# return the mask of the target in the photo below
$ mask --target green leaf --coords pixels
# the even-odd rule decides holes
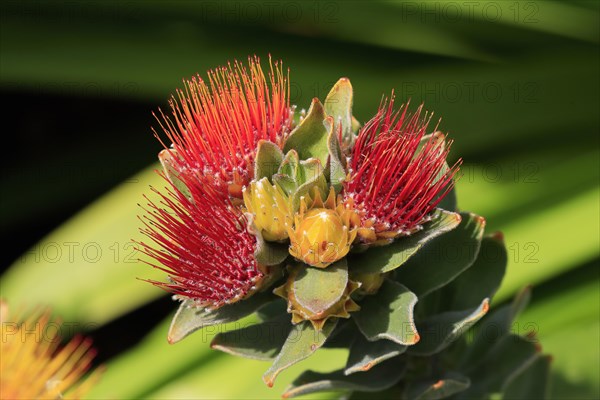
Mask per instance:
[[[354,341],[354,338],[361,334],[355,324],[349,320],[343,319],[338,322],[338,323],[335,329],[332,333],[328,338],[323,348],[328,348],[347,349],[351,346]]]
[[[327,338],[333,331],[337,323],[337,319],[328,319],[320,331],[315,330],[310,322],[306,321],[293,326],[280,352],[271,366],[263,376],[263,380],[268,386],[272,387],[277,376],[285,369],[312,355],[318,349],[324,344]]]
[[[366,372],[349,376],[345,375],[343,369],[329,373],[318,373],[310,370],[305,372],[292,382],[283,395],[283,398],[291,398],[311,393],[325,391],[344,390],[368,392],[375,392],[384,390],[391,387],[400,381],[404,375],[405,369],[405,364],[397,360],[391,360],[378,365]]]
[[[402,345],[412,345],[418,342],[419,338],[413,318],[413,309],[418,300],[417,296],[404,286],[396,282],[386,280],[376,295],[366,297],[360,302],[361,310],[353,314],[354,320],[362,333],[370,341],[385,339],[390,340]]]
[[[275,297],[269,292],[259,292],[246,299],[234,303],[229,305],[225,305],[215,310],[200,309],[193,306],[193,300],[186,300],[181,303],[178,310],[172,320],[169,330],[167,339],[171,344],[176,343],[195,331],[209,326],[233,322],[251,314]]]
[[[482,301],[480,305],[473,310],[462,311],[453,311],[440,314],[434,316],[417,323],[417,329],[420,334],[421,339],[416,345],[412,346],[408,349],[408,353],[421,356],[432,355],[439,352],[447,347],[465,332],[485,315],[489,309],[489,301],[487,298]]]
[[[329,131],[327,144],[329,153],[329,161],[327,165],[327,169],[326,174],[329,178],[330,185],[334,187],[336,194],[340,192],[347,175],[346,168],[346,158],[343,153],[340,145],[336,131],[333,127],[333,122],[330,116],[325,121],[326,129]]]
[[[467,367],[475,362],[482,357],[489,349],[493,345],[510,333],[511,326],[515,318],[524,308],[528,304],[531,294],[530,288],[525,288],[515,296],[511,304],[498,308],[490,315],[483,319],[481,323],[476,326],[473,339],[463,357],[460,364]]]
[[[348,282],[348,269],[346,259],[342,259],[325,268],[316,268],[305,266],[300,267],[292,286],[293,294],[298,305],[314,314],[319,314],[329,309],[342,298],[346,289]]]
[[[276,184],[280,185],[287,195],[291,197],[293,210],[297,211],[300,205],[300,200],[302,196],[311,195],[315,187],[319,189],[322,196],[328,195],[328,188],[323,165],[317,158],[311,158],[307,160],[299,160],[297,151],[292,149],[285,156],[277,173],[273,176],[273,180]]]
[[[334,125],[332,131],[337,133],[340,125],[341,125],[342,138],[344,142],[353,143],[352,120],[353,89],[349,79],[344,77],[339,79],[328,94],[324,103],[324,107],[325,113],[333,118]]]
[[[240,329],[219,333],[214,337],[211,343],[211,348],[218,350],[237,356],[258,360],[272,360],[278,354],[285,342],[292,328],[292,324],[288,315],[283,315],[273,320],[251,325]]]
[[[174,168],[173,164],[174,162],[172,158],[179,157],[175,149],[164,149],[159,153],[158,157],[163,168],[164,173],[172,184],[186,197],[191,199],[191,193],[188,188],[185,184],[179,177],[179,172]]]
[[[292,197],[292,206],[294,211],[297,211],[300,205],[301,198],[308,195],[312,195],[315,187],[319,189],[323,198],[327,193],[327,189],[328,187],[321,162],[317,159],[302,160],[298,169],[298,177],[296,181],[297,187]]]
[[[472,265],[478,254],[486,220],[481,217],[471,213],[461,213],[462,220],[457,228],[433,240],[421,251],[405,263],[401,269],[397,270],[395,279],[408,287],[419,297],[423,296],[449,283]]]
[[[131,178],[86,208],[43,239],[9,267],[0,280],[0,293],[11,304],[35,305],[40,304],[51,306],[54,312],[66,321],[74,321],[85,323],[103,324],[165,294],[151,284],[140,282],[137,277],[161,281],[164,277],[164,273],[141,262],[137,258],[145,259],[130,238],[135,237],[141,224],[137,216],[143,212],[137,203],[143,200],[142,195],[150,184],[160,188],[169,184],[155,172],[156,164]],[[154,193],[147,193],[151,198]]]
[[[259,180],[265,177],[269,179],[272,184],[272,176],[277,173],[283,160],[283,154],[280,148],[275,144],[269,141],[263,140],[259,140],[255,159],[254,172],[254,179]]]
[[[346,376],[358,372],[363,372],[368,371],[382,362],[397,356],[405,352],[407,347],[389,340],[379,340],[372,342],[366,340],[362,335],[358,335],[350,347],[350,351],[344,372]]]
[[[290,149],[286,154],[282,161],[280,166],[277,172],[281,175],[287,176],[295,182],[298,172],[299,162],[300,162],[298,153],[295,149]]]
[[[444,376],[437,380],[417,381],[409,386],[406,392],[406,400],[435,400],[442,399],[461,392],[465,390],[470,386],[470,379],[455,372],[447,372]]]
[[[503,386],[503,399],[544,399],[548,398],[549,379],[551,359],[551,356],[538,355],[534,361],[525,369],[519,374],[511,379]]]
[[[283,298],[279,298],[269,302],[259,309],[257,311],[257,315],[260,320],[264,322],[265,321],[271,320],[284,315],[289,316],[287,312],[287,303]]]
[[[463,371],[471,378],[471,386],[457,397],[463,399],[483,398],[490,394],[501,391],[503,385],[510,381],[510,379],[523,371],[531,365],[537,358],[537,352],[535,344],[527,340],[520,336],[510,334],[502,337],[499,341],[494,344],[483,358],[465,367]]]
[[[327,131],[323,123],[326,116],[323,106],[317,98],[314,98],[306,116],[292,132],[286,141],[284,147],[284,153],[293,149],[297,151],[301,160],[316,158],[321,162],[321,165],[326,165],[328,155],[327,142]]]
[[[538,286],[534,290],[532,301],[512,325],[512,329],[533,337],[542,345],[544,352],[553,355],[551,386],[551,398],[600,398],[600,365],[597,358],[600,353],[600,321],[598,317],[600,313],[600,288],[598,282],[598,258],[559,278]]]
[[[475,261],[472,266],[461,274],[449,284],[440,289],[441,308],[445,311],[462,310],[475,307],[480,303],[483,298],[492,298],[500,286],[501,282],[506,270],[507,260],[507,252],[504,244],[502,235],[498,233],[491,236],[487,236],[482,239],[480,248]]]
[[[389,245],[378,247],[372,247],[363,253],[356,254],[349,258],[350,269],[355,269],[363,273],[382,273],[391,271],[399,267],[403,264],[429,241],[438,236],[455,228],[461,221],[461,217],[459,214],[438,209],[433,212],[432,220],[424,225],[422,230],[410,236],[397,239]]]
[[[265,266],[275,266],[283,263],[289,254],[288,246],[285,244],[265,241],[260,234],[256,233],[255,236],[257,239],[257,244],[254,256],[258,263]]]

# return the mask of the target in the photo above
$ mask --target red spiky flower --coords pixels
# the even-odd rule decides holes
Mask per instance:
[[[270,70],[267,78],[261,68],[260,59],[255,56],[250,58],[248,67],[237,61],[227,66],[208,71],[208,81],[203,80],[199,75],[189,80],[184,81],[185,88],[179,91],[170,99],[171,117],[167,116],[161,111],[162,118],[157,118],[172,145],[172,151],[178,157],[170,157],[178,162],[176,168],[181,173],[211,176],[216,184],[233,196],[241,198],[241,189],[253,178],[253,164],[258,141],[264,139],[281,145],[291,128],[293,111],[289,103],[289,86],[288,77],[284,75],[281,63],[269,60]]]
[[[451,168],[447,168],[446,159],[451,145],[445,143],[445,135],[438,131],[424,140],[431,117],[419,107],[413,115],[409,113],[406,105],[394,111],[394,98],[392,93],[391,101],[384,100],[375,116],[360,130],[354,146],[349,164],[350,178],[345,184],[345,199],[348,206],[355,208],[361,217],[361,227],[358,232],[361,240],[368,243],[378,241],[385,243],[399,236],[406,236],[420,229],[423,223],[427,222],[432,211],[453,186],[453,178],[458,170],[460,160]]]
[[[240,300],[254,290],[256,285],[263,275],[254,257],[256,239],[247,229],[248,222],[238,207],[233,206],[228,198],[224,198],[212,185],[202,182],[192,185],[185,181],[190,191],[190,199],[172,186],[165,195],[154,189],[160,198],[158,204],[149,200],[147,214],[143,219],[145,227],[141,231],[152,240],[154,244],[140,243],[141,251],[157,261],[160,265],[151,265],[169,274],[170,282],[149,281],[157,286],[180,296],[194,300],[196,305],[208,308],[215,308]]]

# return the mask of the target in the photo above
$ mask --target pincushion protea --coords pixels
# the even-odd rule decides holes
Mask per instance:
[[[78,399],[87,393],[100,377],[101,369],[97,369],[88,376],[84,376],[90,368],[95,352],[91,347],[91,341],[80,336],[73,338],[64,347],[60,347],[59,324],[52,320],[49,310],[34,312],[27,315],[9,314],[7,302],[0,301],[0,316],[2,340],[0,344],[0,399]]]
[[[193,299],[198,306],[213,308],[237,301],[255,289],[257,283],[263,275],[254,256],[256,248],[256,238],[247,229],[248,221],[241,211],[236,207],[214,187],[209,184],[195,182],[188,184],[191,197],[189,198],[173,186],[166,195],[154,190],[161,198],[160,206],[151,200],[148,204],[149,212],[143,219],[146,228],[142,230],[158,247],[141,242],[143,252],[162,265],[153,265],[168,273],[171,281],[167,283],[150,281],[154,284],[182,297]]]
[[[323,346],[348,348],[349,354],[345,368],[326,374],[305,371],[286,391],[285,398],[322,390],[352,390],[364,399],[364,392],[383,391],[381,398],[415,399],[444,398],[460,393],[465,398],[484,398],[507,389],[511,396],[521,387],[511,388],[512,381],[525,375],[542,376],[547,364],[535,345],[507,331],[518,310],[526,303],[526,294],[517,298],[515,304],[491,317],[489,323],[503,327],[495,343],[475,330],[469,342],[463,334],[485,315],[506,267],[507,252],[499,234],[484,237],[485,219],[475,214],[456,211],[452,182],[461,161],[449,167],[446,161],[450,148],[441,132],[429,132],[430,116],[419,107],[413,115],[404,107],[394,110],[394,97],[381,103],[378,112],[362,129],[352,114],[353,90],[348,78],[339,79],[323,103],[316,98],[297,124],[292,123],[290,107],[283,92],[285,85],[280,69],[271,70],[269,92],[256,57],[250,60],[250,74],[239,65],[209,73],[209,86],[198,80],[188,84],[187,92],[179,92],[180,105],[173,105],[175,123],[167,119],[164,127],[173,145],[159,154],[166,175],[173,185],[157,204],[150,201],[143,231],[155,243],[140,246],[169,276],[169,283],[151,282],[175,294],[182,302],[169,330],[168,341],[174,343],[203,327],[237,320],[256,311],[261,322],[236,331],[217,334],[211,347],[248,358],[274,361],[262,380],[271,387],[280,371],[304,359]],[[539,385],[528,385],[528,397],[543,397]],[[484,371],[495,371],[501,363],[500,371],[489,380]]]
[[[241,189],[252,180],[254,159],[257,143],[261,138],[280,145],[289,132],[292,123],[293,111],[289,103],[289,83],[280,62],[270,63],[270,70],[267,78],[261,68],[259,57],[253,57],[248,60],[248,68],[238,61],[208,72],[208,81],[198,76],[184,82],[186,88],[178,91],[170,100],[171,114],[170,118],[161,111],[161,118],[157,118],[168,139],[172,144],[172,150],[178,157],[173,157],[177,162],[175,167],[180,173],[214,177],[217,184],[227,189],[231,195],[241,198]]]
[[[351,155],[349,167],[351,176],[344,186],[344,195],[346,203],[357,209],[362,218],[362,224],[359,235],[364,242],[375,242],[379,240],[385,243],[399,236],[407,236],[422,228],[423,223],[428,222],[429,216],[453,185],[453,178],[459,168],[460,160],[451,168],[447,168],[446,160],[451,145],[444,146],[444,135],[437,132],[424,140],[431,117],[423,114],[421,106],[413,115],[408,113],[408,106],[395,111],[393,94],[389,103],[383,102],[377,113],[359,132]]]

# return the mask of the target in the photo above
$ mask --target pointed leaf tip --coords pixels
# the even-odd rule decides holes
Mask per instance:
[[[249,315],[268,302],[273,299],[273,294],[266,292],[261,293],[257,293],[247,299],[223,306],[215,310],[210,310],[196,307],[193,300],[189,299],[182,302],[172,320],[167,336],[167,341],[171,344],[177,343],[192,333],[202,328],[219,324],[233,322]]]
[[[329,319],[320,331],[315,330],[311,323],[306,321],[293,326],[280,352],[275,359],[271,367],[267,370],[263,376],[263,380],[267,386],[272,387],[276,378],[282,371],[313,354],[318,348],[322,347],[326,340],[331,334],[337,324],[337,319]]]

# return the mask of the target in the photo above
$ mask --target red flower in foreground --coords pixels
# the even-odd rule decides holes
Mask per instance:
[[[150,282],[168,291],[184,297],[194,299],[197,305],[212,308],[237,301],[255,289],[255,285],[263,275],[254,257],[256,239],[247,229],[247,221],[241,211],[232,205],[229,199],[225,198],[210,185],[202,184],[191,185],[187,182],[191,195],[190,199],[174,188],[164,195],[153,189],[162,198],[159,204],[149,201],[149,213],[143,221],[146,226],[141,231],[154,241],[157,246],[140,243],[143,252],[157,261],[160,265],[151,265],[168,273],[171,281],[167,283],[154,281]]]
[[[270,71],[267,78],[261,68],[259,57],[249,58],[249,68],[238,62],[208,72],[208,83],[199,76],[185,82],[185,90],[180,90],[170,100],[172,114],[170,118],[161,112],[162,118],[159,122],[173,146],[179,164],[177,168],[181,173],[211,176],[220,187],[228,189],[231,195],[241,198],[241,190],[253,177],[253,164],[258,141],[264,139],[281,145],[291,128],[293,111],[289,104],[289,87],[288,78],[283,74],[281,62],[270,63]]]
[[[377,114],[360,130],[353,149],[349,165],[351,178],[345,184],[345,199],[347,205],[355,207],[361,216],[361,227],[359,235],[363,241],[370,242],[381,240],[387,241],[399,236],[406,236],[420,229],[422,224],[428,221],[428,216],[453,186],[453,177],[458,170],[460,160],[451,168],[447,168],[446,159],[450,146],[445,144],[445,136],[437,131],[428,140],[424,138],[432,115],[422,115],[422,106],[413,114],[407,113],[407,107],[402,107],[397,111],[393,110],[394,100],[393,95],[388,105],[383,101]]]

